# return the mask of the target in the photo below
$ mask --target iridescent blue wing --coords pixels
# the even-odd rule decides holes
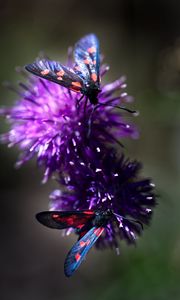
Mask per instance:
[[[56,61],[49,61],[51,60],[41,59],[43,60],[38,60],[35,62],[31,64],[25,65],[25,69],[35,75],[43,78],[61,85],[62,86],[72,90],[76,92],[82,92],[82,91],[84,84],[82,78],[76,74],[74,70],[68,68]]]
[[[36,219],[42,224],[50,228],[59,229],[63,229],[72,227],[80,230],[82,228],[90,221],[95,217],[95,212],[91,210],[84,210],[80,211],[44,211],[37,214],[36,215]]]
[[[87,254],[88,252],[103,232],[104,231],[104,227],[92,227],[80,240],[76,242],[76,243],[69,252],[65,260],[64,267],[64,272],[67,277],[70,277],[77,269],[80,265]]]
[[[94,83],[99,84],[100,80],[99,75],[99,67],[100,63],[99,54],[99,42],[95,34],[90,34],[80,39],[76,44],[74,50],[74,56],[75,62],[76,64],[74,69],[76,73],[77,74],[81,77],[82,77],[84,81],[88,84],[92,81]]]

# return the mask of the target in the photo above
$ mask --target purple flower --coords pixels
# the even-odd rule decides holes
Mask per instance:
[[[133,99],[123,90],[126,86],[124,76],[112,83],[101,86],[101,92],[98,97],[100,105],[97,106],[92,114],[92,105],[83,100],[79,104],[78,101],[81,95],[70,91],[57,84],[30,75],[25,73],[27,79],[25,84],[21,82],[17,91],[19,99],[12,107],[0,109],[0,115],[5,116],[10,124],[10,131],[1,135],[1,142],[8,143],[8,147],[18,145],[21,152],[19,159],[16,165],[19,166],[33,157],[37,156],[38,165],[46,167],[43,181],[46,182],[53,172],[61,170],[68,170],[69,164],[73,164],[75,159],[81,154],[88,145],[93,149],[101,148],[106,143],[113,143],[121,138],[127,137],[134,138],[138,138],[138,132],[134,125],[124,119],[124,113],[129,118],[129,113],[122,110],[114,109],[115,106],[130,102]],[[102,64],[100,72],[102,77],[109,68]]]
[[[71,166],[71,170],[66,176],[59,174],[59,181],[63,189],[54,191],[50,196],[50,210],[76,210],[89,209],[105,211],[110,208],[116,215],[116,224],[110,221],[107,228],[105,236],[100,238],[97,243],[97,247],[104,247],[108,246],[118,248],[118,238],[124,239],[129,243],[135,243],[137,236],[141,234],[142,230],[142,224],[149,224],[152,213],[152,209],[156,203],[154,191],[154,185],[150,179],[145,179],[138,176],[142,166],[139,162],[127,159],[122,155],[119,159],[113,149],[106,150],[97,149],[96,153],[89,148],[86,151],[83,161],[76,161],[76,166]]]
[[[126,87],[125,78],[123,77],[109,84],[102,84],[95,89],[88,85],[84,91],[79,89],[77,93],[54,82],[51,72],[55,74],[55,78],[63,81],[64,86],[73,88],[73,82],[77,88],[78,81],[71,80],[69,84],[62,68],[57,69],[56,62],[44,61],[40,59],[35,63],[26,66],[27,70],[37,75],[44,76],[50,73],[52,82],[20,71],[26,78],[26,83],[20,83],[18,89],[11,87],[18,95],[18,100],[14,106],[1,108],[0,115],[6,117],[10,125],[10,130],[0,136],[0,142],[8,143],[9,147],[18,145],[21,152],[19,159],[16,165],[19,166],[36,156],[38,165],[45,168],[43,182],[46,182],[54,172],[61,189],[55,190],[50,196],[50,209],[54,211],[59,210],[77,210],[90,209],[104,212],[111,211],[114,217],[110,219],[105,229],[105,234],[99,238],[96,244],[98,248],[109,247],[118,249],[118,239],[122,239],[131,244],[135,244],[136,239],[143,229],[143,224],[149,224],[152,213],[152,209],[156,203],[154,185],[150,179],[141,178],[139,172],[142,166],[139,162],[126,159],[123,154],[119,157],[116,152],[114,142],[122,146],[121,139],[126,137],[131,138],[138,138],[138,132],[135,126],[130,123],[128,118],[135,113],[123,106],[133,100],[124,90]],[[94,47],[88,47],[89,39],[96,40],[95,35],[90,35],[80,40],[80,46],[75,46],[75,57],[80,60],[84,59],[84,53],[89,53],[93,58]],[[100,78],[102,78],[109,68],[103,64],[100,68]],[[91,73],[91,80],[97,81],[97,73]],[[69,56],[68,66],[73,67]],[[91,62],[93,68],[97,60]],[[84,63],[90,66],[86,58]],[[68,228],[67,233],[72,231]],[[98,104],[96,97],[98,93]],[[96,105],[91,105],[96,101]]]

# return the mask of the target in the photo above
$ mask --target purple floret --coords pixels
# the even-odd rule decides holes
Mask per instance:
[[[122,152],[122,138],[138,138],[138,129],[128,120],[136,114],[126,108],[126,105],[134,100],[125,91],[126,85],[124,76],[109,84],[101,84],[98,96],[98,104],[93,106],[85,95],[81,101],[82,94],[71,91],[58,84],[31,75],[23,71],[26,78],[26,83],[20,83],[18,89],[12,88],[18,95],[18,101],[11,107],[0,108],[0,115],[6,117],[10,127],[9,132],[0,135],[0,141],[8,144],[9,148],[18,145],[20,152],[20,156],[16,165],[20,166],[27,161],[35,157],[39,166],[43,166],[45,168],[43,182],[46,182],[54,173],[59,184],[59,188],[50,195],[50,210],[79,210],[88,209],[104,211],[110,209],[113,213],[114,218],[110,219],[106,227],[105,234],[98,239],[96,246],[100,248],[109,247],[118,249],[118,239],[124,239],[127,243],[135,244],[137,237],[143,232],[143,224],[149,224],[153,208],[156,204],[156,196],[154,192],[154,185],[150,179],[140,177],[139,173],[142,167],[139,162],[126,159]],[[104,76],[109,68],[103,64],[100,68],[100,77]],[[120,144],[121,154],[117,154],[115,147]],[[67,233],[71,232],[70,228]]]
[[[18,91],[19,99],[12,107],[0,109],[0,115],[5,116],[10,124],[10,131],[1,135],[1,142],[8,143],[8,147],[18,145],[21,152],[19,159],[16,165],[19,166],[35,156],[39,165],[45,167],[44,177],[43,181],[46,182],[53,172],[66,169],[68,162],[72,160],[78,149],[82,150],[90,144],[96,148],[102,144],[113,143],[124,137],[133,138],[138,138],[138,133],[137,128],[124,118],[125,116],[129,119],[133,115],[122,110],[115,109],[112,106],[122,105],[131,101],[133,99],[123,90],[126,86],[124,76],[112,83],[101,86],[101,92],[98,97],[99,101],[102,105],[98,105],[92,114],[93,106],[89,103],[85,106],[86,101],[84,98],[78,105],[78,100],[82,95],[70,91],[60,85],[26,74],[27,80],[27,84],[21,84]],[[102,64],[101,71],[101,76],[109,69]]]
[[[116,215],[116,224],[110,221],[105,237],[100,238],[96,245],[100,247],[107,246],[118,248],[118,238],[124,239],[129,243],[135,243],[137,236],[141,234],[143,228],[142,224],[149,224],[152,213],[152,209],[156,203],[154,191],[154,185],[150,179],[145,179],[140,177],[139,173],[142,167],[140,163],[136,161],[131,161],[122,156],[118,158],[114,150],[110,149],[106,152],[99,149],[95,152],[89,149],[84,157],[84,161],[77,161],[74,167],[73,164],[67,175],[59,174],[59,181],[64,190],[55,190],[50,196],[51,201],[50,206],[50,210],[76,210],[89,209],[105,211],[110,208]]]

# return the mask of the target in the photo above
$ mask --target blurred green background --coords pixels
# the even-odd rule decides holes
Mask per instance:
[[[67,252],[76,238],[72,236],[63,238],[60,232],[52,231],[36,223],[34,216],[36,212],[48,209],[48,195],[57,185],[52,181],[45,185],[41,185],[42,171],[36,168],[35,162],[30,162],[17,171],[13,167],[18,154],[17,149],[9,149],[3,144],[0,148],[0,205],[1,234],[0,253],[0,300],[67,300],[71,299],[124,300],[153,300],[180,299],[180,214],[179,191],[180,169],[180,64],[180,1],[164,0],[149,1],[137,0],[86,1],[74,0],[49,0],[13,1],[0,1],[0,55],[1,64],[0,81],[9,80],[15,82],[21,79],[13,69],[17,66],[22,66],[34,60],[41,49],[53,58],[65,63],[67,47],[74,44],[79,38],[88,33],[93,32],[97,34],[100,40],[101,50],[105,55],[105,61],[112,66],[105,80],[113,80],[126,73],[128,81],[128,92],[135,96],[135,102],[129,106],[139,110],[141,115],[133,120],[139,126],[141,135],[139,140],[125,142],[127,156],[141,160],[144,164],[143,176],[152,177],[156,185],[159,197],[151,227],[147,228],[135,247],[129,247],[122,242],[119,257],[111,250],[101,252],[94,249],[90,252],[86,261],[71,279],[65,278],[63,272],[63,262]],[[0,86],[0,105],[9,105],[18,97]],[[1,133],[7,129],[5,122],[1,122]]]

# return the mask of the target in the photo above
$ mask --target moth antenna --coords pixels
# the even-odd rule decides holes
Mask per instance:
[[[143,230],[144,228],[142,222],[138,220],[135,220],[128,218],[122,216],[113,212],[114,215],[118,217],[126,220],[134,223],[138,223],[140,225]]]
[[[128,109],[128,108],[116,105],[111,105],[108,103],[101,103],[97,105],[96,108],[99,108],[101,106],[106,106],[114,108],[117,108],[123,110],[132,114],[137,114],[137,111],[135,110]],[[113,101],[111,100],[110,100],[111,102]],[[114,99],[113,100],[114,102]]]
[[[73,59],[72,61],[73,55],[73,47],[71,46],[69,47],[68,48],[68,53],[67,62],[67,66],[71,67],[73,63]]]

